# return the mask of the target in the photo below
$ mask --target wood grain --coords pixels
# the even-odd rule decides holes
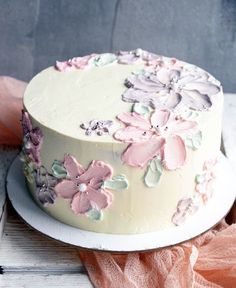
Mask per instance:
[[[35,274],[19,273],[15,274],[9,273],[11,274],[6,274],[0,275],[0,288],[43,288],[41,287],[50,288],[91,288],[93,287],[86,275],[76,274],[48,275],[50,274]]]
[[[6,223],[2,240],[0,247],[0,262],[4,273],[23,272],[47,272],[51,274],[64,273],[74,273],[85,272],[79,259],[77,251],[74,247],[57,242],[42,235],[28,226],[14,214],[11,214],[8,218]]]
[[[5,206],[6,198],[5,179],[6,178],[7,170],[10,164],[15,157],[19,150],[13,149],[8,148],[10,147],[0,146],[0,242],[1,240],[2,232],[6,217],[6,204]]]

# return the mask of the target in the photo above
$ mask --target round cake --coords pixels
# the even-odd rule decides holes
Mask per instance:
[[[24,172],[29,190],[40,207],[53,217],[69,225],[90,231],[115,234],[126,234],[145,233],[164,229],[184,223],[193,214],[204,206],[214,192],[214,168],[220,148],[223,99],[222,87],[214,77],[197,66],[172,58],[163,57],[140,49],[132,51],[121,51],[117,53],[94,54],[82,57],[76,57],[64,62],[56,62],[55,66],[47,68],[34,77],[27,87],[23,101],[22,123],[24,136],[21,158],[24,163]]]

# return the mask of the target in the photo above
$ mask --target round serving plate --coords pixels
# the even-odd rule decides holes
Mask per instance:
[[[233,184],[234,178],[231,167],[227,158],[221,155],[218,168],[220,177],[216,178],[217,186],[210,201],[194,215],[188,218],[184,224],[163,230],[149,233],[129,235],[123,235],[98,233],[87,231],[72,227],[58,221],[47,214],[35,203],[27,189],[23,173],[21,160],[18,157],[14,160],[9,170],[7,178],[7,189],[9,198],[14,208],[26,223],[40,232],[52,238],[62,242],[82,248],[96,250],[119,252],[145,251],[169,246],[177,244],[195,237],[200,234],[206,231],[218,223],[229,211],[235,200],[235,188]]]

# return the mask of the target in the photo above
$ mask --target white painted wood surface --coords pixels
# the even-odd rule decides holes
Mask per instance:
[[[0,275],[0,288],[61,288],[59,287],[68,288],[93,288],[92,284],[88,280],[87,275],[75,274],[52,275],[48,273],[42,274],[36,274],[18,273],[16,274],[6,274]]]
[[[70,273],[83,272],[84,270],[79,259],[77,249],[71,246],[60,243],[46,237],[42,236],[42,234],[34,230],[25,224],[17,215],[12,213],[8,218],[5,226],[3,238],[0,248],[0,262],[4,272],[21,272],[22,270],[30,272],[50,271],[52,273]],[[14,261],[8,257],[12,255],[14,250]]]
[[[3,231],[3,227],[5,222],[6,216],[6,206],[5,201],[6,203],[6,197],[5,180],[7,172],[9,165],[15,157],[18,151],[13,149],[10,149],[6,147],[1,146],[0,149],[0,240]]]
[[[37,288],[41,287],[50,288],[71,288],[76,287],[83,288],[92,287],[90,282],[78,257],[76,249],[67,245],[63,245],[45,237],[28,227],[14,214],[8,216],[5,226],[2,241],[0,241],[0,261],[4,274],[0,276],[0,288],[24,288]],[[226,154],[236,168],[236,94],[225,94],[225,100],[223,126],[223,137]],[[3,178],[4,180],[9,160],[1,160],[7,158],[3,152],[0,152],[0,211],[2,211],[4,195],[3,190],[5,192]]]
[[[2,270],[4,274],[0,276],[0,288],[13,288],[42,288],[40,287],[50,288],[55,287],[60,288],[75,287],[88,288],[92,287],[88,277],[85,273],[85,270],[80,261],[77,249],[71,246],[62,244],[46,237],[29,227],[13,212],[10,211],[6,222],[2,241],[0,244],[0,261]]]

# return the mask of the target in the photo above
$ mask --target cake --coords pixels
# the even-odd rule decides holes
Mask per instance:
[[[39,206],[51,216],[64,223],[84,230],[102,233],[121,234],[134,234],[151,232],[170,228],[188,221],[194,213],[206,205],[214,191],[215,166],[220,147],[223,94],[221,85],[213,76],[196,66],[176,59],[157,55],[140,49],[130,51],[121,51],[116,53],[93,54],[82,57],[77,57],[61,62],[57,61],[55,65],[44,70],[34,77],[28,85],[23,98],[22,124],[24,136],[21,157],[28,189]]]

